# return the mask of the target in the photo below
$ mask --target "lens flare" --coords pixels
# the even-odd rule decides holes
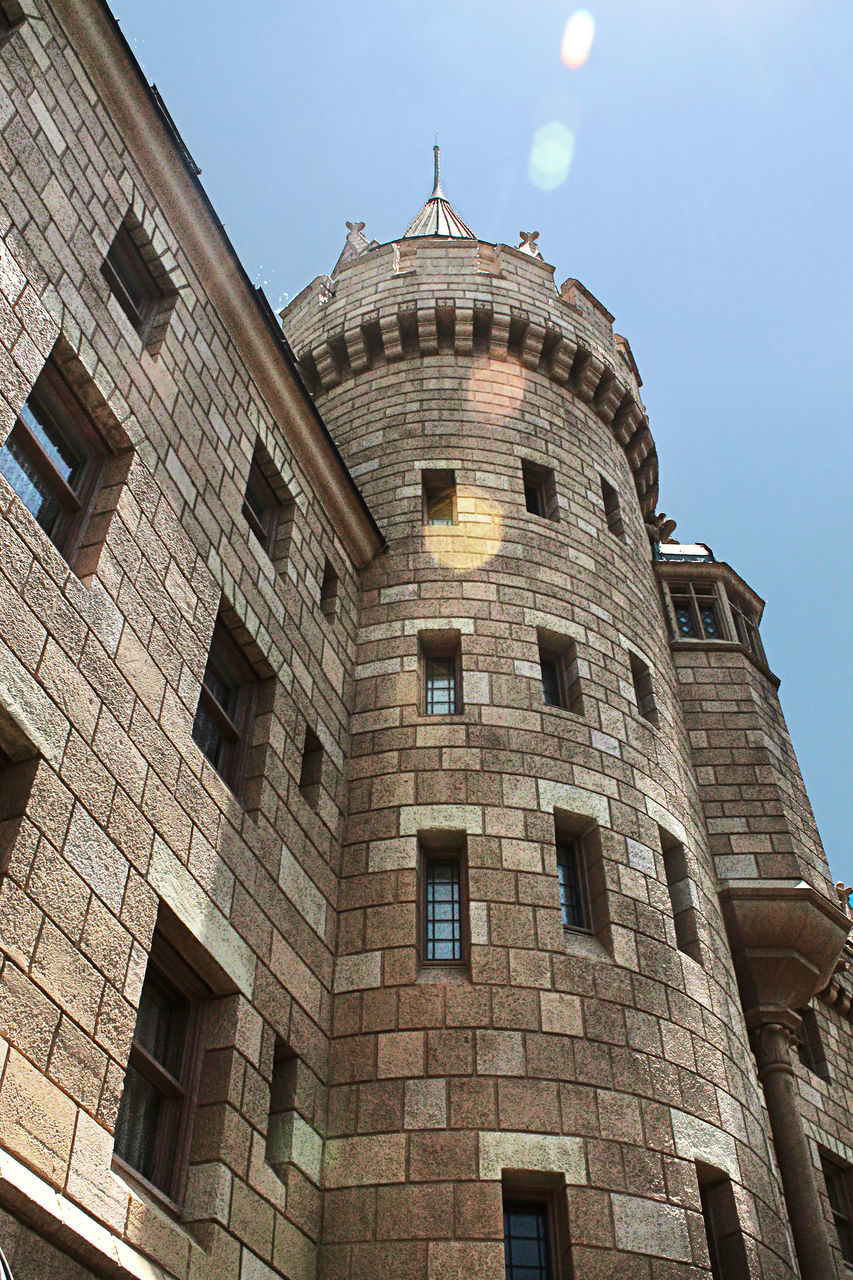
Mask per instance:
[[[572,14],[566,23],[561,44],[561,58],[564,64],[571,69],[577,69],[584,65],[590,56],[595,34],[595,20],[587,9],[579,9]]]
[[[426,547],[440,565],[458,571],[464,571],[479,568],[499,552],[502,541],[503,514],[500,505],[484,491],[472,486],[459,486],[457,490],[458,524],[453,526],[426,526]]]
[[[466,394],[466,407],[479,422],[498,426],[516,414],[525,394],[526,370],[521,366],[510,363],[496,363],[484,358],[476,358],[469,377]]]
[[[561,185],[567,178],[573,158],[575,145],[575,136],[568,127],[557,121],[553,121],[536,131],[534,135],[529,164],[529,177],[532,183],[544,191],[550,191]]]

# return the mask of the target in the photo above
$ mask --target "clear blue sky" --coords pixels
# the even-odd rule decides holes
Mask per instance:
[[[853,4],[835,0],[589,0],[597,34],[587,64],[571,71],[560,60],[561,33],[575,5],[546,0],[431,0],[427,6],[366,0],[297,6],[278,0],[257,0],[237,7],[218,0],[115,0],[114,10],[149,79],[156,82],[203,172],[203,181],[250,274],[278,305],[334,264],[345,237],[344,220],[364,219],[368,236],[384,242],[400,234],[430,192],[433,132],[440,130],[445,190],[480,238],[516,244],[519,228],[533,229],[558,281],[577,276],[613,312],[638,361],[661,464],[661,508],[678,520],[678,538],[705,540],[768,601],[762,635],[834,873],[853,884],[851,605],[851,348],[853,344],[853,167],[851,160]],[[537,131],[555,121],[574,134],[574,158],[565,182],[546,192],[530,180],[530,150]]]

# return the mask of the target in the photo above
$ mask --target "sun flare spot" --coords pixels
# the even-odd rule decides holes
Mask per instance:
[[[578,9],[568,18],[564,31],[561,44],[561,58],[564,64],[571,69],[578,69],[585,64],[590,55],[595,35],[595,20],[587,9]]]

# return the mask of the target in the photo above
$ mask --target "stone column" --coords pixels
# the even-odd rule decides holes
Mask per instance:
[[[827,1237],[826,1224],[816,1182],[809,1141],[803,1127],[798,1105],[796,1082],[789,1049],[795,1038],[794,1026],[778,1022],[765,1022],[751,1030],[751,1039],[758,1066],[758,1075],[764,1090],[768,1113],[802,1280],[828,1280],[836,1275],[835,1260]]]

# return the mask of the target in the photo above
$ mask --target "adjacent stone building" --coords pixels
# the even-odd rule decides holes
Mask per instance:
[[[853,1065],[846,891],[833,885],[760,640],[761,598],[704,544],[679,544],[658,505],[657,457],[630,348],[601,303],[573,278],[558,288],[531,231],[515,247],[480,241],[444,197],[436,158],[434,193],[400,240],[380,245],[351,222],[340,260],[276,317],[243,272],[172,121],[101,0],[0,0],[0,1242],[14,1280],[274,1280],[681,1280],[835,1280],[853,1268]]]

